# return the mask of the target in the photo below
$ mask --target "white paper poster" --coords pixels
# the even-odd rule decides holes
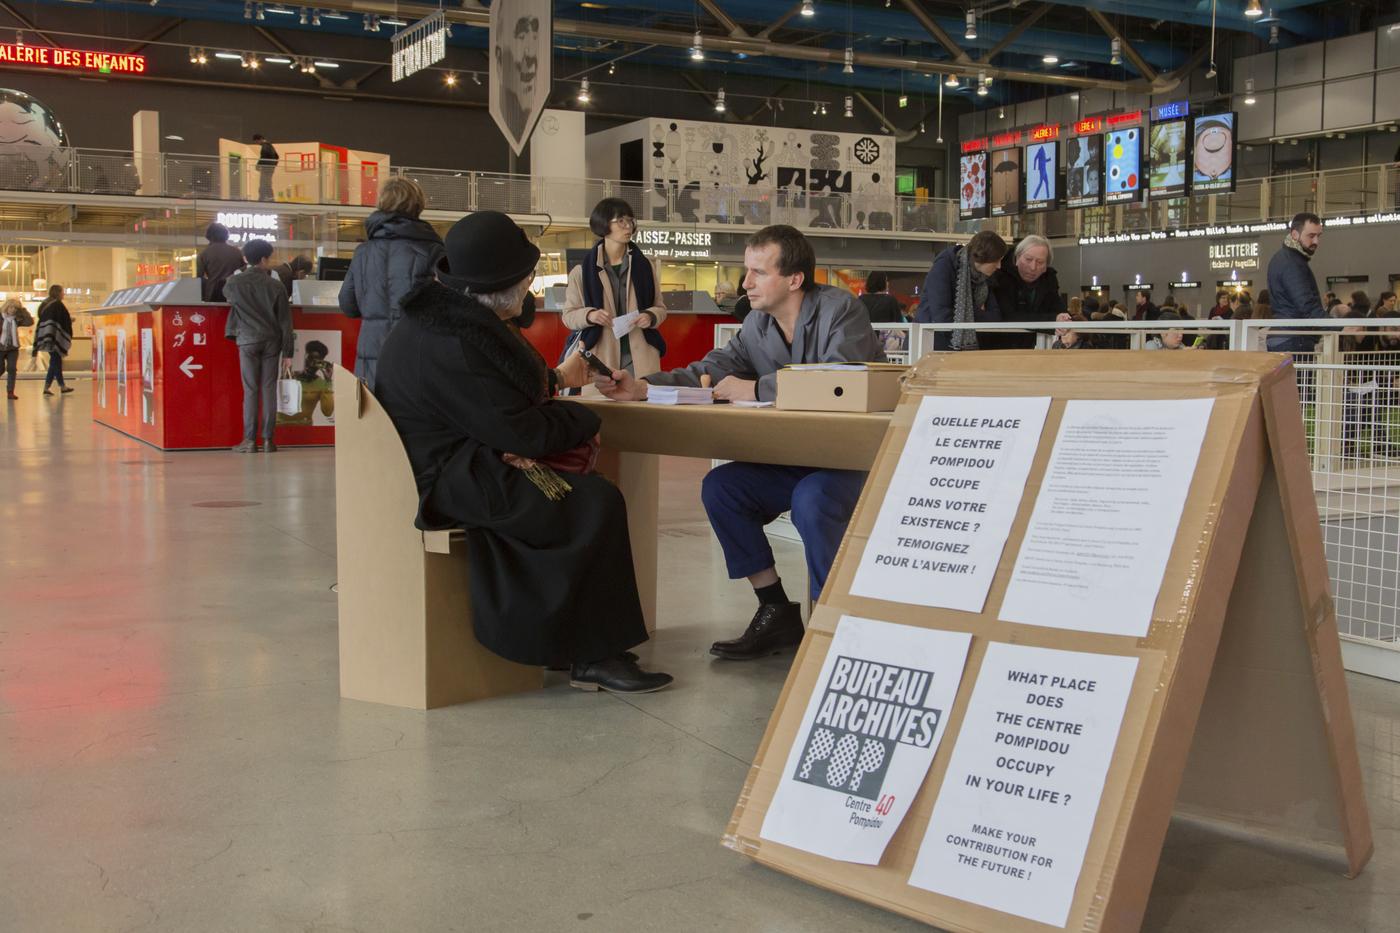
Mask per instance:
[[[128,414],[126,331],[122,329],[116,329],[116,409],[119,416]]]
[[[945,720],[961,680],[971,636],[845,616],[841,617],[759,836],[764,839],[843,861],[876,865],[923,782],[945,730]]]
[[[980,613],[1022,496],[1049,406],[1050,397],[1002,398],[925,396],[921,402],[851,587],[853,595],[918,605]]]
[[[96,333],[94,364],[96,377],[99,406],[105,409],[107,405],[106,332],[105,328],[99,328]]]
[[[1066,923],[1139,659],[993,643],[989,645],[909,882],[917,887],[1058,927]]]
[[[140,352],[142,399],[142,422],[151,425],[155,425],[154,372],[153,349],[153,332],[151,328],[141,328],[139,332],[140,336]]]
[[[1055,444],[999,615],[1000,620],[1058,628],[1138,637],[1146,636],[1213,406],[1213,398],[1182,400],[1075,400],[1067,403]]]

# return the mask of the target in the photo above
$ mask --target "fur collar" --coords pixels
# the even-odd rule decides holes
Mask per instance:
[[[430,331],[457,338],[470,357],[483,358],[523,393],[535,400],[542,400],[547,392],[547,369],[539,354],[519,333],[517,329],[500,320],[493,311],[466,295],[448,288],[433,279],[417,288],[402,300],[403,313]]]

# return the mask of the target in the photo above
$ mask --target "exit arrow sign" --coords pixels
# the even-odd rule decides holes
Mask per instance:
[[[194,364],[192,355],[187,357],[178,367],[186,376],[192,379],[194,378],[194,370],[201,370],[204,368],[202,364]]]

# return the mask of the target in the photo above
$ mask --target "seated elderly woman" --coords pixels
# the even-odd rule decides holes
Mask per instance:
[[[474,626],[479,643],[500,656],[523,664],[569,667],[573,687],[622,693],[652,692],[670,684],[669,674],[642,671],[629,649],[647,639],[633,568],[625,504],[620,492],[602,476],[553,471],[549,460],[589,461],[584,448],[595,440],[601,421],[584,406],[551,398],[558,388],[588,382],[586,367],[577,355],[552,371],[511,322],[521,314],[540,252],[507,215],[483,210],[458,221],[444,239],[449,270],[409,294],[402,302],[403,316],[383,343],[374,390],[404,442],[421,495],[417,526],[424,529],[465,528]]]

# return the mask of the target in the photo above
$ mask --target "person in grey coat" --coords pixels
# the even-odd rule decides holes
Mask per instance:
[[[362,319],[356,354],[355,374],[373,390],[380,349],[386,337],[400,317],[402,299],[433,279],[444,254],[442,241],[433,227],[418,218],[425,206],[425,194],[416,181],[396,175],[383,185],[375,212],[365,220],[367,240],[357,248],[339,295],[340,309],[349,317]]]
[[[244,436],[242,442],[233,449],[237,452],[254,452],[260,425],[264,451],[273,453],[277,448],[273,438],[276,416],[276,394],[279,371],[290,377],[294,345],[291,314],[286,289],[271,274],[272,246],[266,240],[252,239],[242,247],[248,267],[227,280],[224,290],[230,305],[224,336],[237,342],[242,377]],[[259,400],[263,410],[259,418]]]
[[[849,292],[814,282],[815,256],[806,236],[788,225],[766,226],[749,238],[745,252],[745,287],[753,309],[732,341],[690,366],[637,379],[623,370],[594,381],[602,393],[617,400],[645,400],[649,386],[701,386],[713,380],[715,400],[773,402],[776,398],[776,371],[790,363],[884,362],[885,356],[863,305]],[[702,502],[723,549],[730,579],[748,578],[760,605],[741,637],[714,643],[710,653],[722,659],[745,660],[773,654],[796,645],[804,635],[799,605],[786,597],[763,527],[788,510],[805,546],[810,594],[815,598],[822,589],[865,480],[865,472],[734,462],[713,469],[702,483]]]

